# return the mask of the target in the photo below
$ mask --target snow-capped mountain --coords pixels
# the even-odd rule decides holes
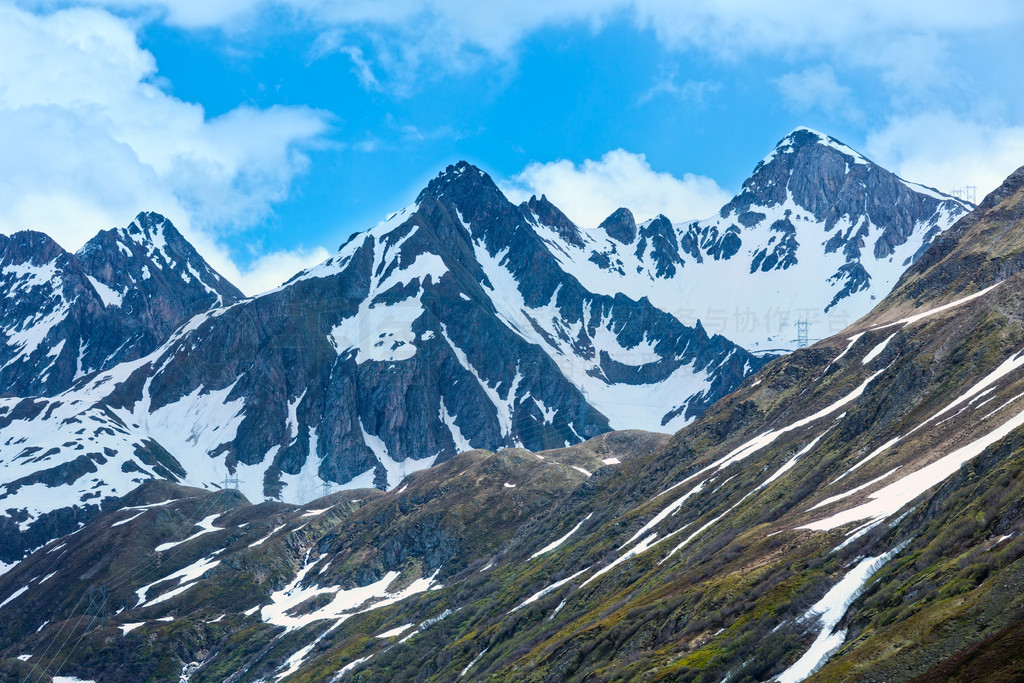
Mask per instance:
[[[1018,681],[1024,667],[1024,271],[1024,167],[927,250],[876,308],[846,331],[772,362],[674,436],[614,431],[564,449],[469,451],[410,477],[394,491],[342,491],[298,507],[274,501],[251,504],[235,491],[210,492],[154,481],[116,501],[78,532],[53,541],[0,576],[0,669],[10,680],[82,680],[122,683],[149,680],[321,683],[325,681],[778,681]],[[397,333],[378,348],[373,336],[351,353],[409,353]],[[420,261],[402,246],[400,262],[415,270]],[[422,198],[415,215],[430,215],[430,201]],[[426,228],[402,233],[408,245]],[[461,211],[471,230],[478,212]],[[323,280],[338,261],[308,279]]]
[[[711,219],[674,223],[663,215],[637,225],[628,209],[617,210],[596,229],[568,232],[564,222],[552,217],[545,199],[531,201],[537,224],[562,266],[592,292],[623,293],[637,300],[643,296],[687,325],[699,320],[710,333],[719,333],[752,351],[796,348],[796,321],[807,321],[810,340],[826,337],[854,322],[890,291],[897,279],[934,238],[972,208],[969,204],[926,187],[903,180],[832,137],[801,127],[784,138],[756,167],[738,194]]]
[[[142,213],[126,228],[102,231],[75,254],[68,253],[45,234],[28,230],[0,238],[0,308],[0,393],[19,395],[51,395],[69,387],[75,379],[149,353],[166,340],[174,329],[198,312],[243,298],[239,291],[215,272],[167,220],[156,214]]]
[[[689,328],[645,300],[591,293],[563,271],[538,232],[536,212],[510,203],[485,173],[467,163],[448,167],[421,192],[415,203],[369,231],[353,236],[330,260],[299,274],[277,290],[197,315],[148,356],[113,367],[52,398],[0,400],[0,436],[7,483],[0,488],[0,504],[30,537],[33,526],[49,529],[54,511],[71,503],[82,506],[125,493],[144,478],[163,477],[205,487],[217,486],[229,472],[239,477],[249,499],[309,500],[321,493],[324,481],[351,487],[394,488],[404,476],[470,449],[523,445],[537,450],[572,444],[614,428],[640,426],[665,432],[691,421],[765,362],[720,336],[709,336],[699,324]],[[64,492],[51,496],[51,484],[60,482]],[[578,231],[571,225],[565,235],[576,240]]]
[[[64,271],[80,273],[77,286],[107,318],[131,312],[133,324],[167,341],[125,352],[112,348],[95,364],[72,365],[75,386],[49,398],[0,398],[0,457],[6,467],[0,500],[9,532],[21,540],[7,544],[9,560],[150,477],[216,488],[231,474],[251,500],[309,501],[323,491],[323,485],[396,487],[404,476],[471,449],[521,445],[536,450],[562,447],[613,429],[639,428],[669,433],[687,424],[767,362],[707,328],[746,317],[754,331],[741,338],[759,349],[776,340],[753,310],[778,298],[794,309],[828,310],[834,324],[842,306],[867,305],[928,241],[966,208],[956,201],[898,179],[831,138],[799,128],[760,164],[737,197],[714,218],[677,227],[663,217],[639,224],[622,208],[593,230],[581,230],[544,196],[517,206],[509,202],[484,172],[464,162],[446,169],[420,193],[414,204],[348,240],[333,257],[258,298],[239,299],[162,218],[145,213],[126,230],[102,233],[74,257],[52,249]],[[209,308],[166,337],[184,310],[171,308],[175,300]],[[67,352],[53,336],[35,352],[45,361]],[[120,345],[136,337],[121,330],[101,336]],[[162,300],[167,280],[190,290]],[[92,349],[82,338],[68,337],[67,348]],[[773,324],[792,339],[780,312]]]

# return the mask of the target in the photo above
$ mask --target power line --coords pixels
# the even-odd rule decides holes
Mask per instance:
[[[126,570],[103,586],[106,591],[110,593],[136,578],[147,578],[156,567],[147,570],[147,566],[156,563],[156,554],[151,554],[134,566]],[[54,660],[63,649],[85,618],[89,616],[88,612],[81,616],[58,647],[52,659],[42,670],[29,675],[25,681],[40,681],[52,666]],[[61,626],[51,639],[39,658],[42,661],[73,618],[73,614],[84,601],[87,595],[83,592],[70,611],[70,616],[62,622]],[[196,522],[186,519],[179,525],[170,538],[174,541],[184,532],[196,527]],[[209,495],[200,507],[197,519],[201,519],[215,504],[216,492]],[[86,635],[88,628],[75,643],[53,675],[57,675]],[[172,552],[164,557],[165,562],[179,553],[184,546],[180,546]]]

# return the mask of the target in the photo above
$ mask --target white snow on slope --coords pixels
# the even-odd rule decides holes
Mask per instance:
[[[196,526],[200,526],[200,531],[182,540],[169,542],[158,545],[154,550],[156,552],[164,552],[178,546],[189,542],[199,537],[216,531],[223,530],[223,528],[214,526],[212,522],[223,514],[221,512],[217,512],[196,523]]]
[[[994,290],[1002,284],[1002,281],[997,283],[980,291],[945,304],[901,319],[890,323],[886,323],[870,328],[873,331],[887,328],[899,325],[906,326],[932,316],[946,311],[983,296]]]
[[[890,342],[899,332],[894,333],[878,344],[867,353],[862,360],[862,365],[867,365],[881,354]]]
[[[832,483],[836,483],[860,467],[871,461],[879,455],[898,443],[903,437],[898,435],[878,447],[861,460],[856,463],[842,474]]]
[[[455,355],[461,366],[471,374],[495,408],[501,436],[510,436],[512,429],[512,420],[515,410],[515,405],[518,399],[517,392],[519,383],[522,377],[518,372],[511,386],[507,388],[504,397],[499,394],[500,382],[496,382],[493,386],[479,374],[478,370],[473,366],[464,350],[459,347],[452,339],[446,326],[442,322],[441,327],[442,335]]]
[[[462,669],[460,673],[460,677],[465,676],[479,660],[488,651],[489,647],[484,649],[474,657],[468,665]]]
[[[121,526],[127,524],[141,516],[146,513],[144,511],[140,511],[136,513],[136,514],[122,520],[115,522],[111,524],[111,528]]]
[[[387,484],[388,490],[395,489],[403,479],[410,474],[432,466],[438,454],[420,459],[408,459],[401,461],[397,461],[391,458],[386,445],[380,438],[367,432],[360,419],[359,423],[365,443],[371,450],[384,468],[387,475]]]
[[[436,571],[432,576],[416,579],[407,587],[394,592],[387,590],[400,576],[399,572],[390,571],[379,580],[366,586],[344,589],[340,586],[321,587],[317,585],[303,587],[299,585],[316,562],[305,564],[292,581],[281,590],[271,594],[271,603],[260,608],[262,621],[283,627],[291,631],[316,621],[327,619],[344,620],[357,613],[378,609],[435,587]],[[334,598],[326,604],[308,613],[293,616],[290,611],[312,597],[334,594]]]
[[[631,544],[669,516],[679,510],[688,499],[702,490],[707,483],[707,480],[699,482],[696,486],[664,508],[656,515],[644,525],[619,548],[622,549]]]
[[[20,588],[15,591],[2,602],[0,602],[0,608],[2,608],[6,605],[10,603],[29,589],[27,585]]]
[[[879,376],[884,370],[879,370],[868,377],[864,382],[851,392],[830,405],[805,418],[796,421],[782,428],[765,432],[746,442],[718,460],[710,464],[683,480],[680,484],[684,483],[713,469],[721,470],[730,465],[746,458],[769,445],[782,435],[816,421],[833,413],[857,399],[871,382]]]
[[[600,364],[600,351],[626,365],[639,367],[662,359],[648,338],[631,347],[620,342],[612,320],[585,306],[583,321],[567,322],[557,303],[559,288],[555,290],[547,304],[537,307],[528,307],[519,289],[520,284],[508,267],[508,249],[491,256],[483,243],[476,242],[475,255],[492,287],[485,289],[499,315],[507,326],[528,342],[538,345],[555,361],[563,375],[587,396],[588,402],[608,417],[613,429],[633,428],[664,432],[676,430],[693,420],[680,413],[663,424],[663,417],[693,396],[710,389],[711,381],[707,370],[696,370],[693,364],[680,366],[667,378],[657,383],[633,384],[622,382],[613,383],[606,379]],[[578,339],[589,338],[594,348],[593,356],[582,355],[578,348]]]
[[[202,558],[191,564],[169,575],[141,587],[135,591],[138,598],[136,608],[151,606],[167,600],[195,586],[204,574],[220,564],[220,560],[214,560],[211,556]],[[178,587],[157,597],[147,601],[149,591],[155,586],[177,579]]]
[[[375,637],[381,639],[387,639],[399,636],[404,633],[415,625],[415,623],[407,623],[376,635]]]
[[[548,545],[534,553],[530,557],[531,560],[550,552],[556,549],[568,540],[585,522],[591,518],[593,513],[591,512],[582,520],[578,523],[567,533],[562,537],[554,541]]]
[[[994,370],[976,383],[969,389],[931,417],[928,421],[934,420],[958,406],[977,396],[996,382],[1020,367],[1024,367],[1024,349],[1012,356],[1002,363]]]
[[[512,609],[510,612],[515,612],[563,586],[587,571],[587,569],[579,571],[572,575],[556,582],[535,593]]]
[[[843,493],[832,496],[818,503],[809,509],[809,511],[826,506],[855,494],[887,478],[901,468],[897,466],[884,474],[863,484],[858,486]]]
[[[100,297],[105,306],[120,307],[122,303],[123,296],[95,278],[91,276],[87,276],[94,289]]]
[[[755,491],[760,490],[768,486],[786,473],[794,467],[800,458],[810,452],[825,435],[829,430],[827,430],[815,438],[806,446],[796,453],[781,467],[767,479],[755,488]]]
[[[690,327],[699,320],[710,334],[718,333],[752,351],[795,348],[794,324],[798,318],[808,320],[811,339],[823,338],[835,334],[870,310],[876,300],[889,292],[905,269],[905,264],[917,253],[931,224],[918,224],[907,242],[897,247],[892,255],[878,260],[870,249],[865,249],[860,261],[870,275],[869,286],[843,299],[827,313],[823,310],[846,283],[835,276],[847,262],[842,249],[827,254],[823,246],[829,235],[859,229],[844,215],[830,233],[823,233],[821,223],[789,196],[784,203],[773,206],[751,206],[749,210],[766,216],[753,226],[740,229],[741,248],[731,259],[719,259],[705,253],[701,262],[683,254],[684,265],[673,276],[659,275],[648,251],[645,259],[635,254],[639,239],[625,246],[598,228],[583,230],[585,247],[561,243],[556,232],[535,218],[537,232],[550,244],[557,243],[559,247],[548,249],[561,265],[591,292],[613,295],[620,292],[635,300],[645,296],[656,306]],[[772,250],[781,233],[770,229],[774,222],[788,217],[797,230],[796,264],[787,269],[750,272],[754,254],[763,249]],[[740,221],[732,213],[724,218],[718,215],[696,223],[698,231],[708,229],[721,235]],[[589,258],[594,251],[608,255],[615,272],[610,272]],[[882,228],[868,222],[866,244],[871,245],[882,235]],[[677,242],[686,235],[690,223],[673,223]],[[938,221],[944,229],[953,223],[956,217],[940,210]],[[825,136],[823,144],[832,145]]]
[[[455,422],[456,416],[450,413],[445,404],[443,397],[440,398],[439,415],[440,419],[448,428],[452,436],[457,451],[459,454],[473,449],[468,439],[463,434],[461,430]]]
[[[830,530],[852,522],[868,519],[883,519],[894,514],[933,486],[940,483],[957,471],[965,463],[972,459],[1019,427],[1024,426],[1024,413],[1023,411],[987,434],[933,462],[870,494],[869,501],[846,510],[834,514],[824,519],[807,524],[800,527],[815,530]]]
[[[832,631],[845,614],[850,605],[860,594],[865,584],[898,550],[894,550],[881,556],[864,558],[850,571],[817,603],[805,614],[804,619],[818,621],[821,625],[821,630],[809,650],[792,665],[776,678],[777,683],[797,683],[808,677],[824,664],[828,659],[844,642],[846,634],[845,629],[836,632]]]
[[[958,406],[963,406],[950,417],[958,415],[969,407],[977,399],[985,394],[996,390],[995,383],[1021,367],[1024,367],[1024,351],[1020,351],[1007,359],[1003,363],[941,409],[920,423],[904,435],[897,435],[878,447],[847,470],[832,482],[834,484],[890,449],[907,437],[951,411]],[[981,422],[1008,405],[1024,394],[1012,398],[994,411],[981,418]],[[866,484],[830,500],[838,500],[866,488]],[[935,427],[952,418],[948,417],[934,425]],[[974,407],[979,407],[989,401],[985,400]]]

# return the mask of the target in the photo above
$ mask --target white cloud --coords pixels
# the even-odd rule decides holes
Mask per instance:
[[[820,65],[815,67],[809,67],[799,72],[786,74],[775,81],[785,101],[797,111],[807,111],[818,109],[830,114],[838,114],[848,119],[859,119],[862,115],[853,102],[850,90],[838,82],[830,65]]]
[[[362,51],[359,47],[343,45],[335,48],[337,52],[347,54],[353,62],[353,71],[362,86],[369,91],[381,91],[381,86],[371,66],[364,56]]]
[[[1024,126],[1006,125],[998,122],[986,123],[959,117],[948,111],[893,118],[883,129],[869,134],[865,152],[883,166],[893,170],[903,177],[947,192],[970,185],[976,186],[978,200],[1001,184],[1006,177],[1024,163]]]
[[[698,81],[694,80],[687,80],[680,84],[677,80],[677,74],[673,72],[658,78],[655,82],[639,99],[639,103],[645,103],[660,95],[666,95],[698,105],[703,105],[708,97],[721,89],[721,83],[709,80]]]
[[[841,3],[800,0],[767,3],[762,0],[560,0],[496,0],[484,3],[464,0],[354,0],[343,2],[322,0],[86,0],[93,4],[151,16],[154,10],[169,23],[189,28],[215,26],[233,34],[258,23],[260,13],[272,8],[275,21],[287,30],[289,14],[297,25],[319,27],[339,45],[351,49],[345,29],[369,38],[377,64],[390,73],[405,72],[402,87],[410,82],[409,74],[429,64],[432,70],[459,71],[481,66],[480,54],[508,61],[525,37],[544,27],[582,25],[597,29],[612,20],[626,19],[642,29],[653,31],[662,44],[675,49],[696,48],[725,59],[764,54],[796,58],[840,57],[843,63],[881,69],[888,83],[915,86],[947,78],[946,57],[956,38],[1018,25],[1024,20],[1024,5],[1014,0],[978,0],[965,12],[962,3],[951,0],[863,0]],[[368,72],[356,61],[357,69],[368,87],[375,81],[364,78]],[[46,0],[21,0],[28,5],[43,5]]]
[[[687,173],[681,178],[653,170],[643,154],[634,154],[618,148],[605,154],[599,161],[587,160],[578,166],[567,160],[544,163],[532,163],[501,188],[515,202],[522,202],[532,194],[544,194],[576,223],[583,227],[594,227],[619,207],[628,207],[639,221],[664,214],[674,221],[704,218],[715,213],[732,197],[710,178]]]
[[[242,271],[233,273],[233,277],[224,274],[227,278],[246,294],[256,294],[278,287],[298,272],[322,262],[331,256],[326,248],[318,247],[308,249],[301,248],[289,251],[280,251],[263,254]]]
[[[155,85],[156,65],[153,55],[139,47],[132,24],[98,9],[69,9],[41,16],[0,4],[0,44],[5,52],[0,62],[0,192],[0,233],[32,228],[48,232],[66,248],[75,250],[100,229],[126,224],[140,210],[155,210],[168,216],[194,243],[207,245],[204,252],[227,276],[233,267],[215,238],[215,230],[244,227],[268,213],[272,204],[286,198],[291,181],[309,163],[301,149],[315,143],[328,129],[327,115],[304,107],[239,108],[209,119],[201,106],[172,97]]]

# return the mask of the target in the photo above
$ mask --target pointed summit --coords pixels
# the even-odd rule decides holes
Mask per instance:
[[[557,207],[548,200],[543,193],[539,201],[534,194],[527,203],[522,204],[524,209],[533,212],[541,223],[554,228],[561,238],[567,242],[579,247],[583,247],[585,243],[578,227]]]
[[[767,163],[777,155],[782,154],[793,154],[803,150],[812,150],[811,153],[821,153],[828,149],[834,150],[845,156],[852,157],[853,163],[862,164],[874,164],[872,162],[851,147],[836,138],[804,126],[796,128],[779,142],[770,154],[761,163]]]
[[[609,236],[614,239],[623,244],[631,244],[635,241],[637,233],[637,226],[633,213],[627,208],[619,208],[605,219],[598,227],[604,229]]]
[[[214,271],[167,219],[155,213],[142,213],[127,227],[101,231],[74,255],[68,252],[42,232],[22,231],[0,241],[0,284],[9,296],[0,301],[0,391],[23,395],[48,395],[67,389],[76,379],[126,360],[132,360],[153,351],[184,321],[212,306],[233,303],[244,295]]]
[[[155,212],[142,212],[126,227],[101,231],[76,254],[89,274],[112,291],[128,297],[131,291],[137,292],[138,305],[160,311],[156,318],[162,337],[188,317],[212,306],[229,304],[245,297],[241,292],[212,268],[167,218]]]
[[[0,265],[23,264],[29,264],[37,266],[49,263],[55,259],[67,253],[64,249],[45,233],[29,230],[23,230],[8,236],[0,235]]]
[[[427,196],[431,196],[436,199],[453,194],[457,196],[471,192],[500,193],[496,185],[487,173],[467,161],[463,160],[448,166],[429,182],[427,186],[419,195],[416,202],[420,202]]]

